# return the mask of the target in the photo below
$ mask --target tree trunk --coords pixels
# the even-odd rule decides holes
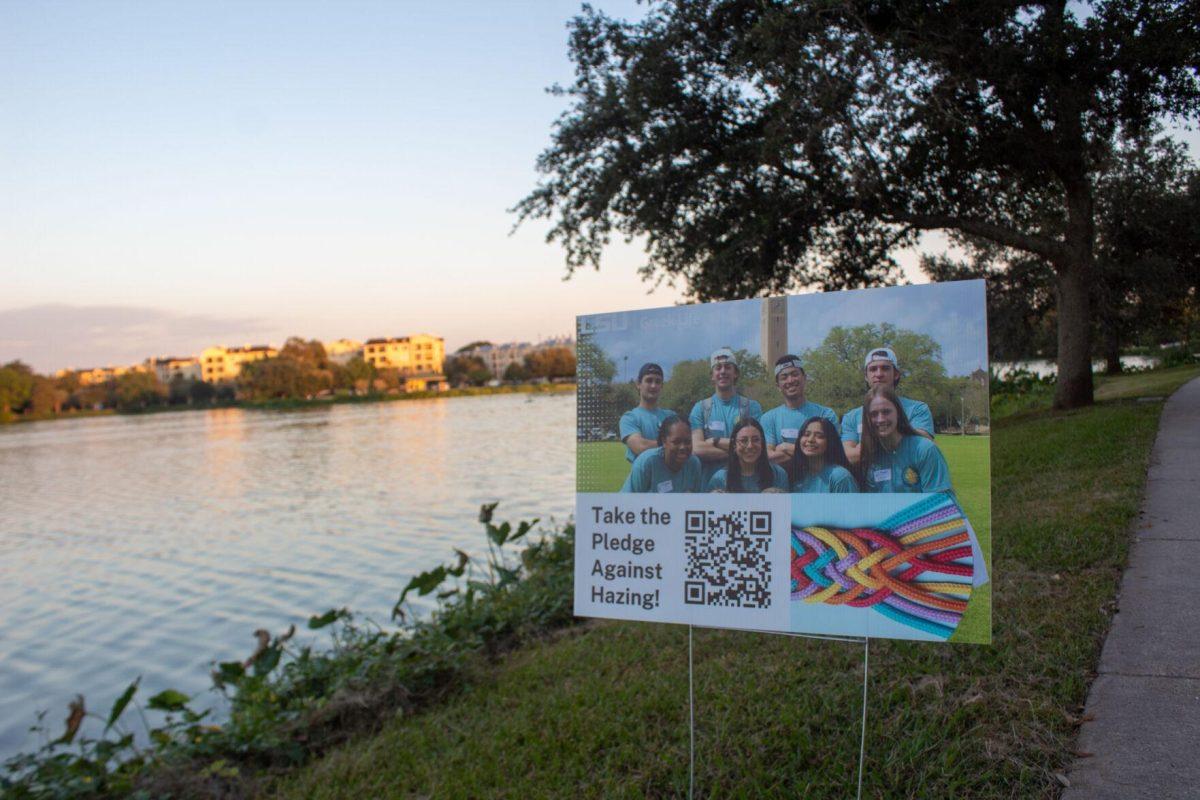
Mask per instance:
[[[1106,367],[1105,370],[1108,375],[1120,374],[1123,370],[1120,358],[1120,341],[1116,330],[1115,325],[1109,325],[1104,332],[1104,351]]]
[[[1057,382],[1053,407],[1060,409],[1078,408],[1092,404],[1094,400],[1091,360],[1091,332],[1090,285],[1093,274],[1094,223],[1091,190],[1084,175],[1066,185],[1068,218],[1065,241],[1065,253],[1056,265],[1057,283],[1058,335]]]

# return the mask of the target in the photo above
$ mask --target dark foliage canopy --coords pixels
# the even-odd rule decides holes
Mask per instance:
[[[1064,303],[1059,315],[1060,362],[1066,349],[1069,404],[1091,401],[1086,287],[1094,259],[1093,179],[1110,156],[1115,136],[1136,133],[1164,117],[1195,117],[1200,109],[1200,3],[1161,0],[1072,3],[828,0],[798,3],[763,0],[676,0],[652,3],[644,20],[625,23],[587,7],[571,24],[570,53],[577,69],[574,84],[553,90],[571,99],[537,165],[544,178],[515,208],[521,219],[551,219],[549,238],[565,246],[568,270],[597,265],[611,237],[644,238],[648,252],[644,276],[681,280],[697,300],[743,297],[815,285],[829,289],[885,283],[898,276],[893,253],[926,230],[948,230],[1039,256],[1054,266]]]

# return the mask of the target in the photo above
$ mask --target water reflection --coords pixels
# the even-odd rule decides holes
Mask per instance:
[[[55,725],[73,694],[82,692],[99,712],[138,673],[148,691],[173,686],[189,693],[206,689],[211,660],[245,657],[252,648],[251,632],[260,626],[280,630],[328,607],[347,605],[384,621],[400,587],[412,573],[449,558],[451,546],[478,552],[485,549],[475,515],[480,503],[501,500],[501,518],[566,517],[572,505],[574,397],[512,395],[332,407],[300,412],[249,412],[233,409],[139,417],[108,417],[8,426],[0,431],[0,632],[0,755],[35,744],[26,731],[37,709],[50,708]]]

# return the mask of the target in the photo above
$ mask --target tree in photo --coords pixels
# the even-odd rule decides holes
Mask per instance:
[[[506,366],[502,377],[504,381],[516,383],[528,380],[529,374],[523,363],[514,361]]]
[[[864,375],[864,357],[873,347],[888,346],[896,353],[902,375],[900,393],[927,403],[937,419],[958,418],[959,408],[949,409],[947,378],[940,345],[930,336],[885,323],[880,325],[870,324],[852,327],[836,326],[830,330],[820,345],[799,354],[809,377],[808,396],[816,402],[830,407],[840,414],[862,403],[867,387]]]
[[[613,235],[644,239],[648,256],[643,275],[682,279],[695,299],[747,297],[813,285],[835,288],[883,284],[897,278],[896,250],[917,244],[923,231],[941,231],[994,243],[1042,258],[1053,267],[1057,300],[1058,407],[1092,403],[1090,288],[1096,272],[1096,183],[1120,135],[1135,135],[1167,117],[1194,119],[1200,112],[1200,36],[1194,3],[1186,0],[1024,3],[882,2],[825,0],[803,3],[732,0],[653,2],[642,21],[625,23],[588,8],[571,23],[570,54],[577,70],[573,84],[555,91],[571,99],[537,165],[544,179],[515,207],[520,219],[551,218],[549,240],[563,243],[569,270],[596,265]]]
[[[168,397],[168,389],[153,372],[135,370],[120,375],[107,384],[109,399],[107,404],[122,411],[141,410],[166,404]]]
[[[32,368],[17,359],[0,367],[0,421],[8,418],[14,413],[23,409],[31,397],[34,387],[34,374]]]
[[[659,401],[660,407],[669,408],[686,417],[690,412],[695,403],[713,395],[714,391],[711,367],[708,357],[678,362],[672,366],[670,378],[665,382]],[[758,401],[766,411],[780,402],[771,372],[767,370],[760,356],[743,349],[734,350],[734,358],[738,365],[738,378],[736,390],[738,394]]]
[[[356,356],[342,365],[335,364],[331,365],[335,389],[349,390],[357,394],[365,394],[369,392],[376,373],[374,365],[366,361],[360,356]]]
[[[493,377],[482,357],[471,355],[455,355],[446,358],[443,365],[443,371],[451,385],[457,386],[461,385],[482,386]]]
[[[577,362],[575,354],[567,347],[549,347],[532,352],[525,357],[525,368],[528,375],[532,378],[541,378],[550,379],[575,377],[576,373]]]

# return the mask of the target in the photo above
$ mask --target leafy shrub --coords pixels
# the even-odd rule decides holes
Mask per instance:
[[[996,419],[1035,409],[1049,406],[1053,399],[1056,381],[1053,376],[1042,377],[1024,369],[1017,369],[1002,378],[993,372],[990,377],[990,401],[992,417]]]

